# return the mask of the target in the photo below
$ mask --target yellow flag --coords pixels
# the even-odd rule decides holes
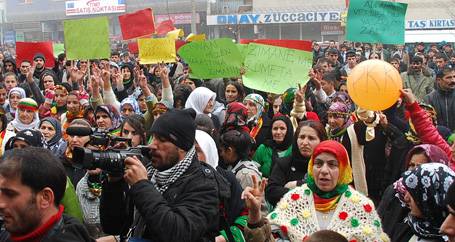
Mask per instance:
[[[192,34],[189,34],[185,40],[188,42],[197,41],[205,41],[206,39],[206,35],[204,34],[196,34],[190,33]]]
[[[157,39],[138,39],[138,44],[140,64],[154,64],[163,62],[167,63],[176,62],[176,57],[175,40],[168,38],[159,38]]]
[[[183,29],[176,29],[172,31],[171,31],[166,34],[166,38],[169,38],[175,40],[179,38],[179,37],[183,37],[184,36],[184,32]]]

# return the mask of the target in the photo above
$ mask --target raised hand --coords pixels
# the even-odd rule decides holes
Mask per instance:
[[[404,89],[400,90],[402,98],[405,102],[407,104],[412,104],[417,101],[416,100],[416,99],[414,95],[411,90],[412,89]]]
[[[307,87],[305,84],[302,88],[300,84],[299,83],[298,90],[296,92],[295,97],[295,101],[298,103],[303,103],[305,99],[305,95]]]
[[[268,181],[264,178],[263,177],[262,181],[258,181],[257,177],[254,175],[252,175],[253,185],[253,187],[246,187],[242,193],[241,196],[242,199],[245,200],[245,203],[249,211],[249,223],[256,223],[260,221],[261,219],[261,204],[264,197],[265,189],[267,182]]]
[[[26,78],[29,83],[33,82],[34,80],[33,81],[33,76],[35,69],[35,65],[34,65],[30,67],[29,66],[27,73]]]

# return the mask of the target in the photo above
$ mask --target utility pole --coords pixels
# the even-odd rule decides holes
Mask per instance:
[[[191,26],[191,31],[193,34],[197,34],[196,25],[196,0],[191,0],[192,13]]]

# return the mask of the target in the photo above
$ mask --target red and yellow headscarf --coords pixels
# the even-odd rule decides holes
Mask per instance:
[[[336,141],[331,140],[327,140],[320,143],[315,149],[309,162],[308,169],[308,174],[307,183],[309,188],[313,191],[316,210],[318,211],[325,212],[329,211],[335,208],[341,196],[348,189],[348,185],[353,181],[352,170],[348,154],[346,150],[343,145]],[[316,186],[313,173],[314,159],[322,153],[329,153],[335,156],[338,162],[339,171],[339,175],[337,185],[333,191],[327,192],[322,191]]]

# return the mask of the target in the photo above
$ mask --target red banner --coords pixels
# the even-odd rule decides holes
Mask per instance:
[[[288,40],[268,39],[240,39],[240,44],[244,44],[255,43],[269,45],[287,48],[300,50],[307,51],[312,51],[312,43],[311,41],[303,40]]]
[[[133,13],[122,15],[118,17],[120,25],[123,38],[125,40],[136,38],[148,35],[152,35],[155,31],[153,12],[151,8],[140,10]]]
[[[162,22],[157,26],[156,31],[157,35],[165,35],[169,32],[176,29],[173,24],[172,20],[167,20]]]
[[[33,66],[33,57],[39,53],[45,56],[45,66],[49,68],[53,68],[55,64],[55,61],[53,53],[53,45],[51,41],[47,42],[16,42],[16,62],[17,66],[21,65],[22,61],[26,60],[30,61]]]

